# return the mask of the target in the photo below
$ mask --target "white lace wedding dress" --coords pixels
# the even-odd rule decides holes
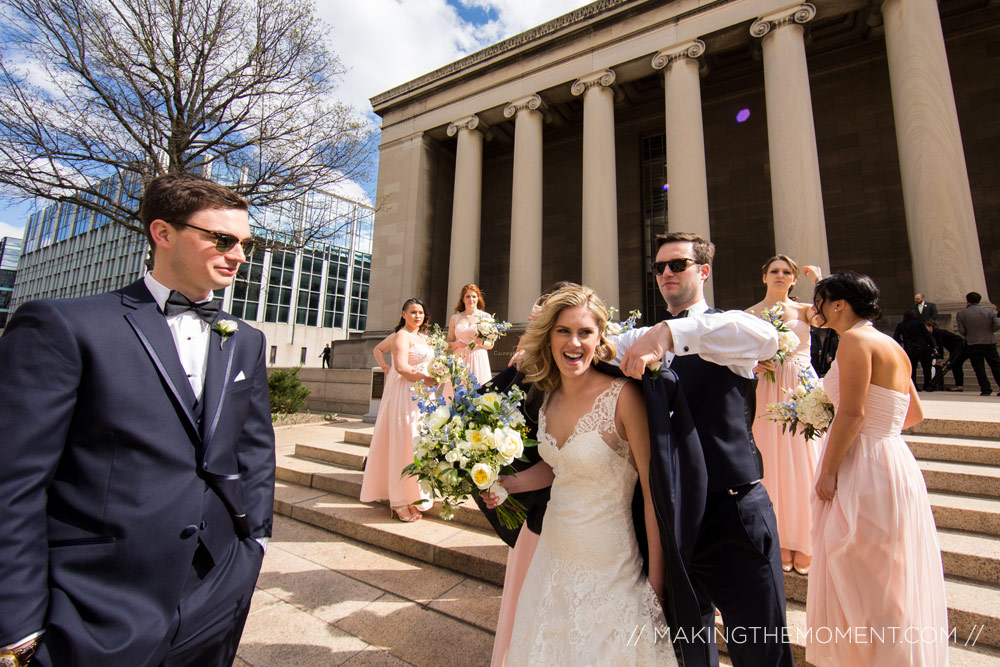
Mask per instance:
[[[651,586],[641,570],[642,563],[632,522],[631,502],[638,477],[627,441],[620,438],[615,427],[615,407],[625,380],[616,378],[611,387],[597,397],[591,410],[579,420],[572,434],[560,448],[546,431],[547,394],[539,415],[539,453],[555,472],[540,539],[518,599],[508,664],[512,667],[532,665],[546,666],[677,665],[672,646],[666,638],[666,623]]]

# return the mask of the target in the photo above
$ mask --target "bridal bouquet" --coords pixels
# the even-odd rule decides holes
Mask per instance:
[[[494,317],[490,316],[480,317],[476,327],[476,337],[480,339],[484,345],[493,345],[501,337],[505,335],[512,325],[510,322],[502,321],[496,321]],[[473,340],[468,346],[471,351],[475,348],[476,343]]]
[[[772,325],[778,333],[778,350],[770,360],[776,363],[781,363],[800,345],[800,340],[795,333],[791,331],[783,319],[783,304],[778,303],[771,308],[765,310],[758,315],[759,318]],[[764,375],[766,381],[777,382],[774,370],[767,370]]]
[[[800,430],[807,440],[818,438],[828,430],[834,416],[834,406],[825,391],[819,378],[809,369],[804,369],[798,373],[799,383],[794,390],[786,390],[791,395],[787,401],[768,404],[766,418],[781,424],[783,433],[790,429],[793,436]]]
[[[498,519],[508,529],[517,528],[525,519],[525,506],[509,495],[499,483],[499,475],[515,473],[511,465],[515,459],[523,460],[524,447],[535,445],[536,441],[528,439],[524,416],[519,409],[525,394],[516,384],[507,394],[496,392],[478,393],[478,385],[469,376],[463,365],[456,362],[457,370],[451,376],[455,396],[449,401],[419,385],[414,389],[421,414],[418,423],[418,434],[413,440],[414,462],[404,468],[403,474],[416,477],[423,492],[443,501],[441,517],[450,520],[456,507],[466,498],[488,491],[504,500],[496,508]]]

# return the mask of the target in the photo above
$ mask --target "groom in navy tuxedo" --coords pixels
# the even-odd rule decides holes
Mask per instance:
[[[78,299],[35,301],[20,307],[0,341],[0,500],[0,654],[16,665],[129,667],[233,664],[271,526],[275,462],[265,363],[265,339],[259,331],[219,310],[212,291],[229,285],[252,249],[246,201],[227,188],[193,175],[175,174],[150,182],[138,213],[153,251],[153,270],[142,279],[118,291]]]
[[[691,233],[670,233],[659,236],[654,273],[661,293],[667,303],[670,319],[653,327],[629,331],[616,338],[621,370],[628,376],[642,378],[649,363],[665,363],[675,374],[688,406],[703,458],[680,459],[673,483],[653,485],[669,497],[653,498],[658,507],[686,506],[695,510],[677,513],[674,529],[687,577],[700,607],[701,631],[693,637],[686,625],[679,628],[686,636],[679,643],[687,665],[718,665],[714,608],[720,609],[729,635],[728,648],[734,667],[793,666],[792,656],[786,635],[784,583],[774,511],[767,492],[760,483],[763,472],[761,457],[753,440],[751,427],[756,412],[754,367],[759,359],[769,359],[778,349],[775,329],[748,313],[716,311],[704,302],[704,283],[710,274],[715,245]],[[651,393],[646,393],[651,432],[668,430],[670,417],[649,404]],[[690,484],[689,472],[707,472],[707,483]],[[684,594],[685,578],[672,571],[670,582]]]

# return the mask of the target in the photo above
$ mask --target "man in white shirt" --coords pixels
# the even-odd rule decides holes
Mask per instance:
[[[145,191],[139,214],[153,251],[154,268],[144,278],[120,290],[86,298],[28,302],[16,312],[0,342],[0,451],[6,469],[0,479],[0,654],[9,664],[133,666],[232,665],[271,528],[275,463],[262,333],[222,312],[212,292],[229,285],[253,248],[245,200],[229,189],[194,175],[174,174],[153,179]]]
[[[760,455],[753,441],[751,426],[755,415],[755,379],[753,369],[759,360],[771,358],[778,348],[775,328],[743,311],[719,312],[704,302],[704,283],[710,274],[715,245],[692,233],[670,233],[659,236],[654,272],[661,294],[667,303],[670,318],[654,326],[627,332],[616,339],[620,367],[627,375],[640,379],[648,366],[658,361],[675,372],[687,402],[704,455],[708,478],[705,508],[689,574],[700,603],[703,627],[712,641],[705,642],[705,664],[719,664],[714,637],[714,607],[721,611],[728,629],[742,628],[746,641],[729,640],[728,649],[735,666],[794,665],[785,627],[785,595],[776,525],[771,501],[760,481],[763,471]],[[690,492],[683,485],[677,493]]]

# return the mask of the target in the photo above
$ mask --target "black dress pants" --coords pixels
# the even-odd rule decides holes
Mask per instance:
[[[976,376],[980,389],[981,394],[991,394],[991,388],[985,367],[989,366],[994,380],[997,384],[1000,392],[1000,357],[998,353],[996,344],[979,344],[975,345],[967,345],[967,354]]]
[[[715,637],[715,606],[721,611],[726,629],[729,654],[735,667],[793,667],[794,663],[786,629],[784,575],[782,571],[778,535],[773,507],[763,485],[758,483],[733,495],[726,491],[710,494],[707,500],[703,522],[693,557],[690,574],[701,604],[703,629],[707,638],[708,664],[719,665]]]

